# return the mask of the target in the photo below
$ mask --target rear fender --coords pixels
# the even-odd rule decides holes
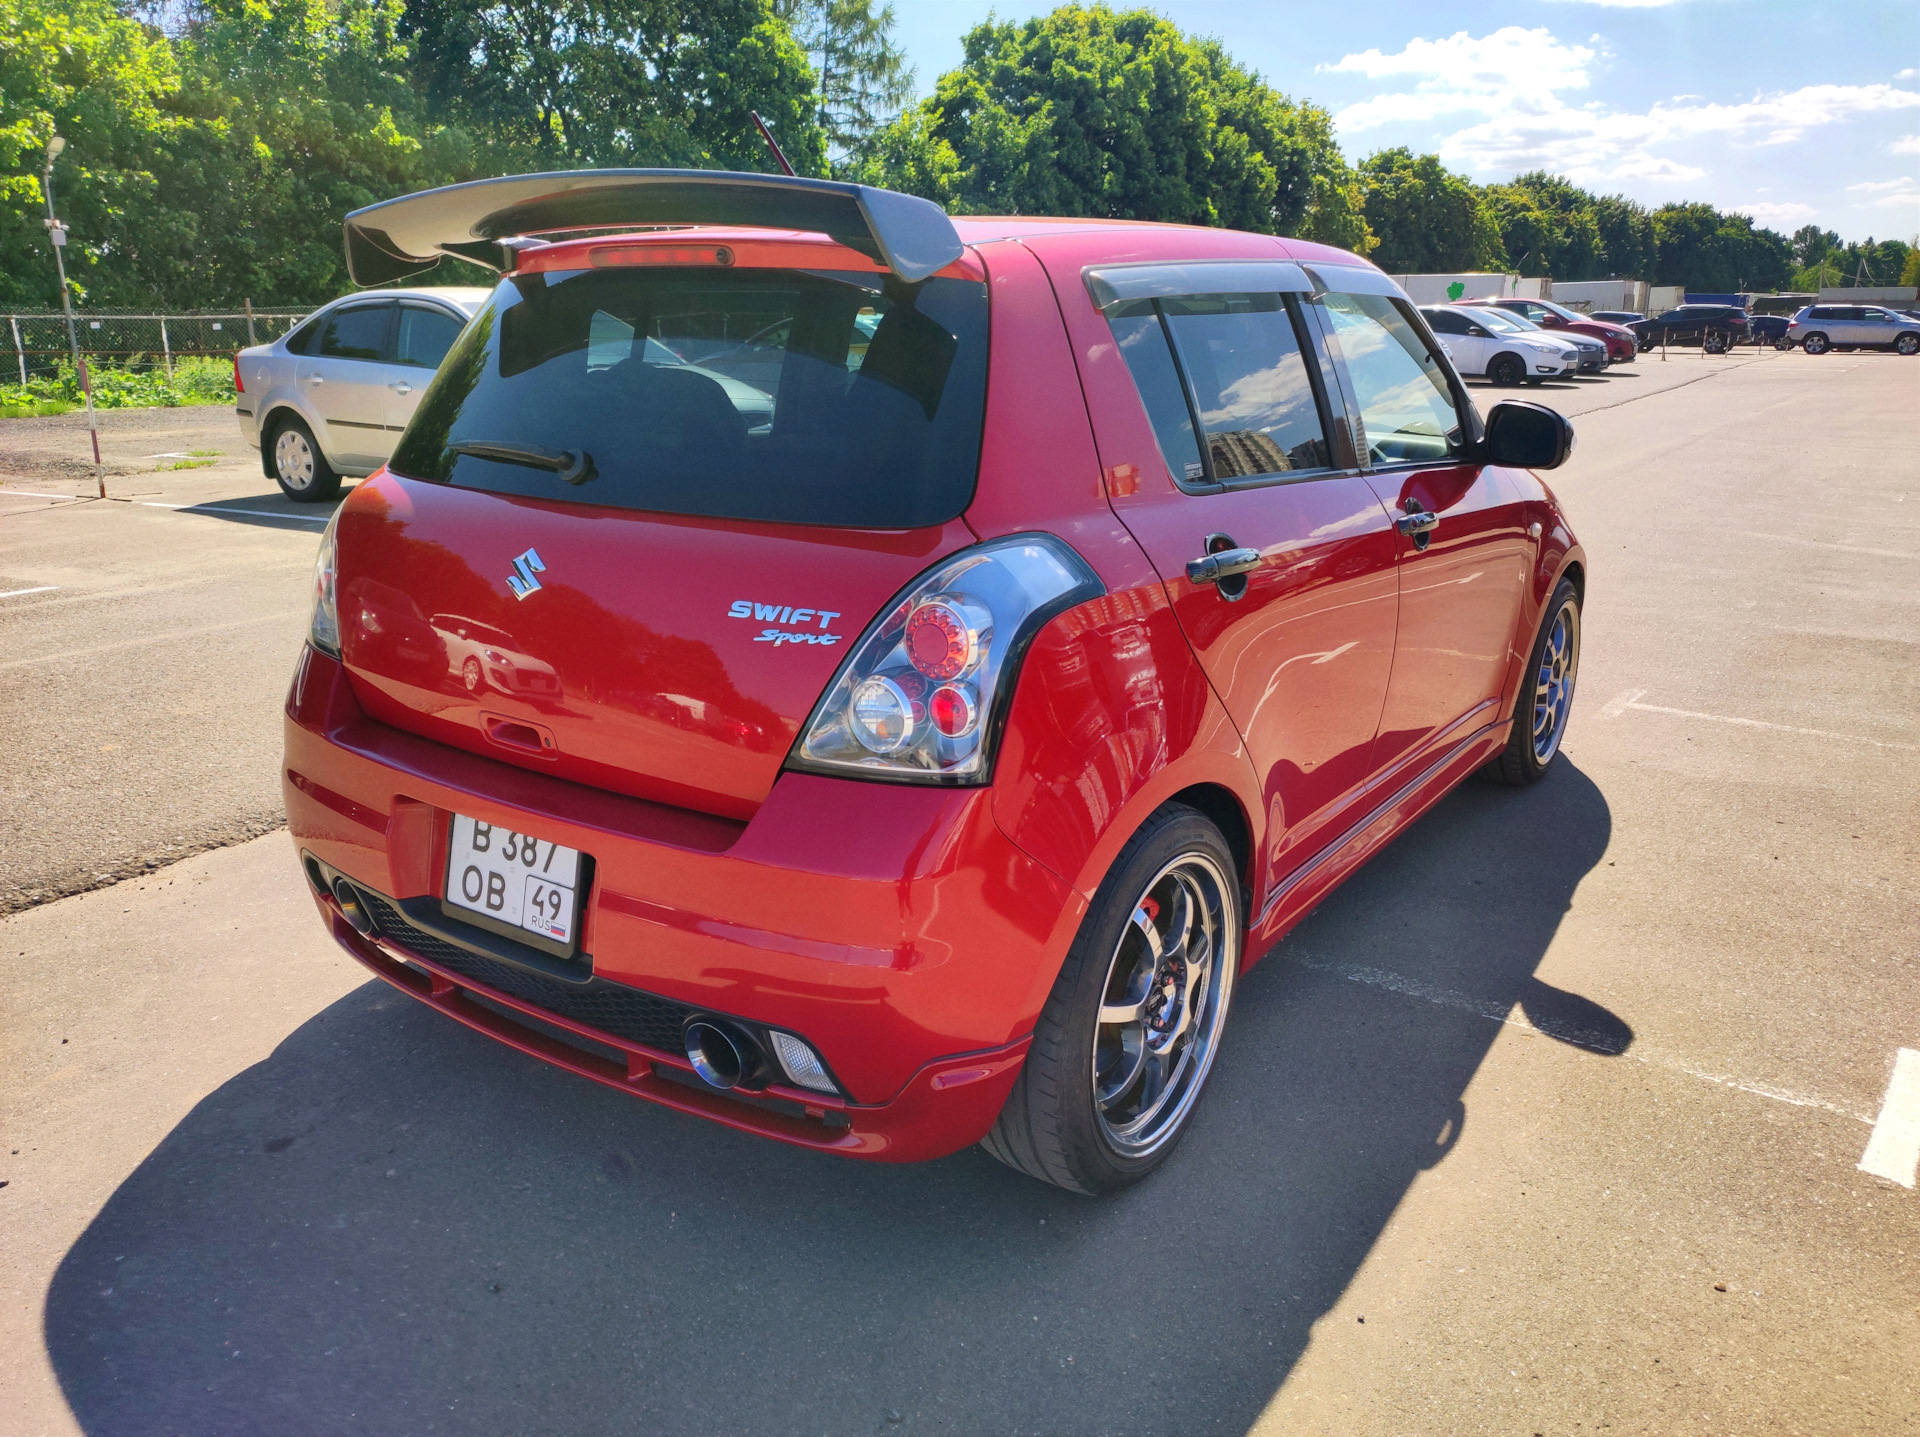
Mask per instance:
[[[1103,596],[1060,615],[1042,631],[1029,651],[1002,739],[994,806],[996,822],[1017,846],[1090,900],[1121,850],[1152,812],[1184,790],[1203,784],[1221,790],[1238,808],[1250,855],[1264,852],[1264,805],[1243,743],[1194,658],[1158,583]],[[1257,906],[1261,883],[1250,865],[1241,878]]]

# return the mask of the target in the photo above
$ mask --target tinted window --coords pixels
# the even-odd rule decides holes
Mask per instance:
[[[1469,324],[1465,317],[1450,311],[1423,311],[1422,312],[1434,333],[1446,335],[1469,335]]]
[[[951,520],[971,501],[978,463],[986,375],[987,302],[984,284],[940,277],[912,286],[864,272],[665,268],[592,270],[530,275],[503,283],[444,360],[391,462],[398,473],[468,488],[605,506],[717,517],[855,527],[917,527]],[[468,443],[527,447],[533,465],[461,451]],[[586,475],[576,487],[559,480],[561,465]]]
[[[309,353],[313,342],[322,326],[319,320],[310,320],[291,333],[286,339],[286,348],[288,352],[298,355],[305,355]]]
[[[1392,300],[1382,296],[1329,293],[1321,301],[1334,329],[1359,409],[1363,444],[1373,463],[1442,459],[1450,453],[1450,437],[1460,426],[1443,366]]]
[[[321,329],[317,352],[320,356],[346,359],[378,361],[385,357],[388,326],[394,305],[386,304],[345,308],[335,311],[327,317]]]
[[[1187,399],[1160,317],[1151,302],[1138,302],[1109,313],[1109,321],[1151,422],[1170,473],[1187,481],[1204,481],[1205,473]]]
[[[1205,438],[1213,478],[1222,479],[1327,467],[1329,460],[1323,427],[1291,313],[1283,299],[1276,294],[1240,294],[1170,299],[1160,302]]]
[[[396,349],[397,363],[432,368],[437,368],[463,327],[463,323],[443,311],[403,305],[401,309]]]
[[[1804,317],[1808,319],[1830,320],[1836,316],[1837,311],[1831,307],[1817,306],[1809,309]]]

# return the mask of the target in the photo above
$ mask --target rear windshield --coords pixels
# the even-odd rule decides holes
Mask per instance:
[[[862,528],[906,528],[944,523],[971,501],[978,466],[987,364],[987,298],[984,284],[945,277],[907,286],[889,276],[852,272],[734,269],[596,269],[519,276],[505,281],[448,354],[395,452],[390,468],[405,476],[497,493],[698,516]]]

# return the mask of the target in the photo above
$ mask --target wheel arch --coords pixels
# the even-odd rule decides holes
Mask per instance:
[[[305,426],[314,444],[327,464],[337,472],[344,472],[322,444],[313,419],[301,411],[295,403],[288,399],[270,399],[266,406],[257,416],[260,455],[263,473],[267,478],[275,478],[271,449],[273,440],[279,427],[289,418],[295,419]]]

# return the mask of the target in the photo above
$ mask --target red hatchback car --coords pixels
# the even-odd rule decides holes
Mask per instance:
[[[1551,493],[1530,471],[1562,462],[1573,434],[1553,411],[1509,401],[1482,420],[1415,308],[1379,269],[1326,246],[1192,227],[1076,220],[952,219],[927,201],[843,183],[703,172],[600,171],[486,181],[399,199],[349,216],[348,251],[357,282],[391,281],[451,253],[497,265],[504,278],[445,360],[388,466],[351,492],[322,540],[311,631],[286,704],[285,800],[317,905],[338,941],[380,976],[463,1023],[588,1078],[735,1127],[820,1150],[904,1162],[978,1143],[1024,1173],[1085,1193],[1112,1192],[1155,1168],[1185,1129],[1219,1050],[1239,975],[1293,923],[1464,776],[1533,782],[1555,758],[1575,687],[1585,561]],[[513,683],[469,662],[477,646],[512,656]]]

